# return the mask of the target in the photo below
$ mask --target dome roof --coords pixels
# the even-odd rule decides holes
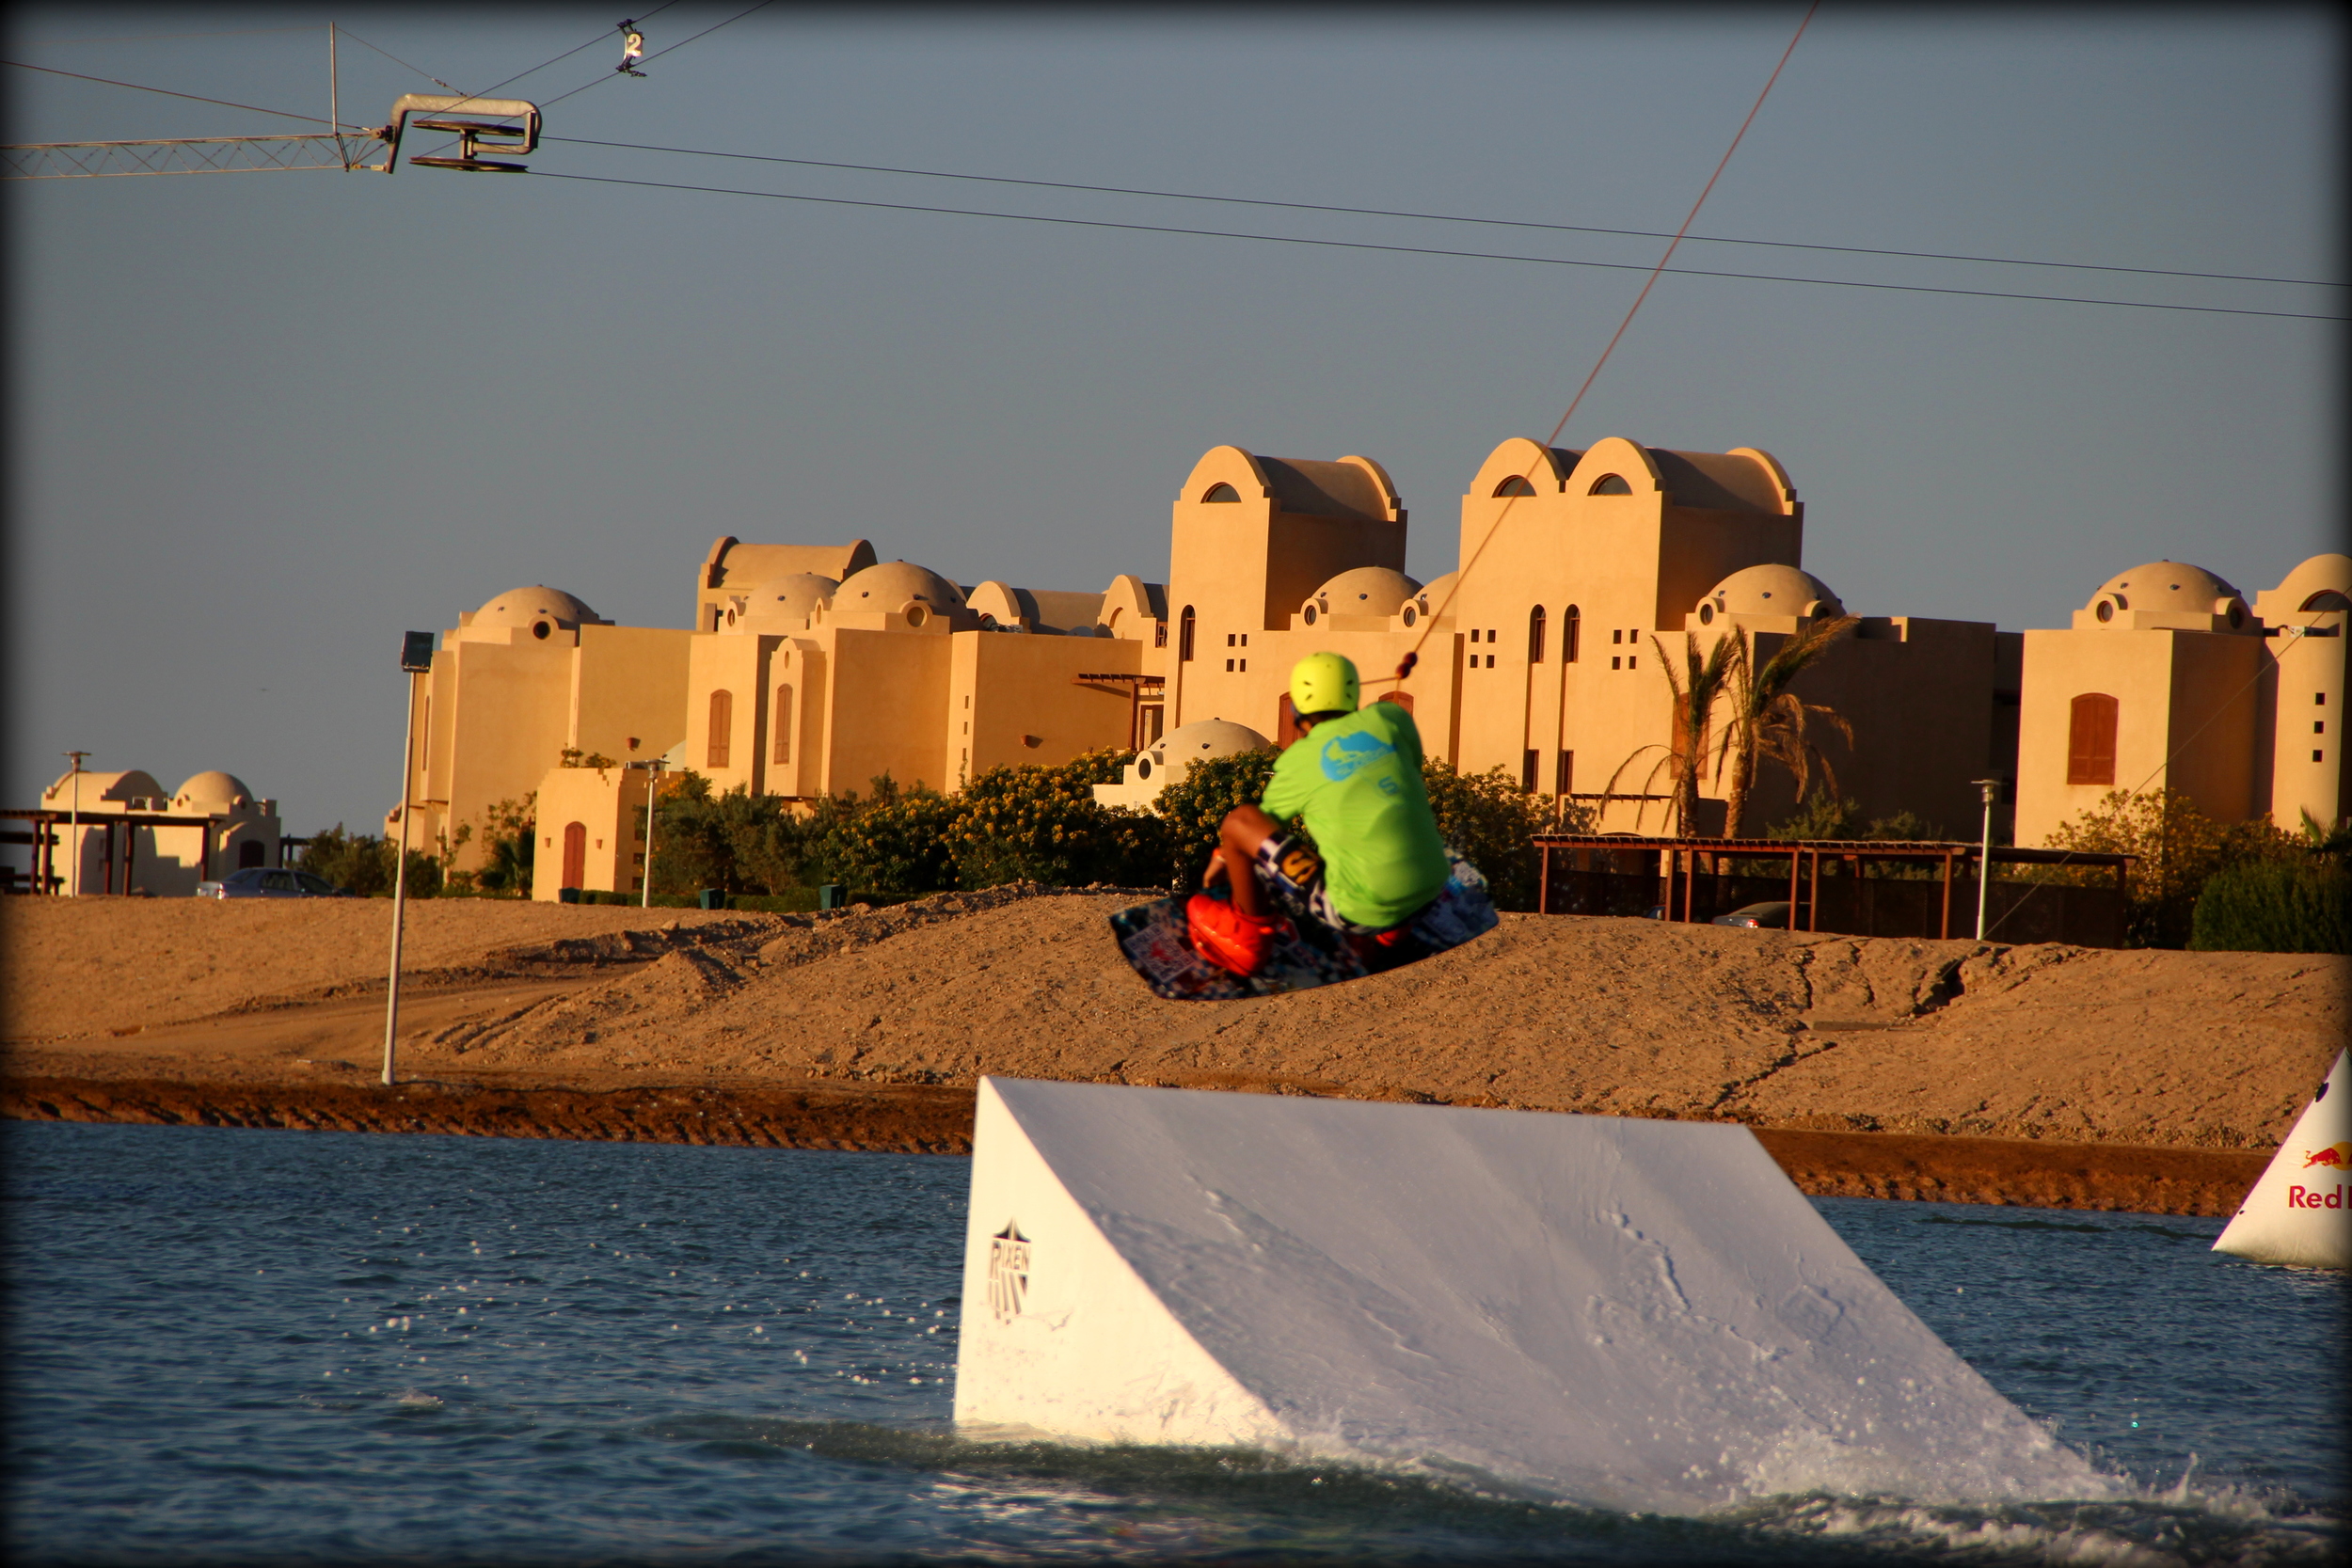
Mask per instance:
[[[542,585],[531,585],[505,592],[484,605],[474,615],[469,625],[474,627],[509,627],[532,629],[540,638],[548,635],[538,627],[576,631],[582,624],[596,625],[606,624],[588,606],[572,594]]]
[[[878,563],[854,573],[840,583],[832,599],[835,608],[843,611],[898,611],[911,601],[920,601],[942,612],[964,609],[964,596],[955,585],[939,575],[913,562],[896,561]]]
[[[1711,622],[1714,614],[1805,617],[1845,614],[1844,607],[1833,591],[1818,578],[1798,567],[1774,563],[1747,567],[1725,578],[1704,596],[1698,609],[1703,623]]]
[[[43,794],[44,804],[69,802],[76,797],[87,806],[102,801],[167,799],[162,785],[150,774],[140,769],[115,771],[81,769],[77,787],[72,770],[60,774]]]
[[[795,631],[803,629],[818,606],[832,602],[840,585],[834,578],[812,573],[792,573],[763,582],[747,593],[740,610],[729,610],[722,621],[721,631],[743,633]]]
[[[1359,567],[1337,575],[1315,591],[1309,602],[1323,613],[1391,616],[1420,593],[1422,585],[1401,572],[1386,567]]]
[[[1136,777],[1141,782],[1169,782],[1183,775],[1197,761],[1271,749],[1272,743],[1266,736],[1244,725],[1216,718],[1187,723],[1167,733],[1136,760]]]
[[[184,782],[174,796],[174,804],[239,804],[253,800],[251,792],[242,781],[222,770],[206,770],[194,775]]]
[[[2239,598],[2237,590],[2212,572],[2191,564],[2159,561],[2137,565],[2107,580],[2085,606],[2094,609],[2103,598],[2112,600],[2118,610],[2153,611],[2177,611],[2200,614],[2217,613],[2217,602]]]

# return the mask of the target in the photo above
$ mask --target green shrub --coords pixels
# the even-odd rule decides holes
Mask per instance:
[[[1159,881],[1168,858],[1168,826],[1150,813],[1101,806],[1092,798],[1093,784],[1116,782],[1129,753],[1108,750],[1089,753],[1058,767],[998,768],[980,774],[953,799],[959,810],[948,834],[958,884],[968,891],[1024,879],[1066,886],[1105,882],[1126,885]]]
[[[2298,839],[2260,819],[2223,824],[2207,817],[2187,794],[2167,788],[2137,793],[2120,789],[2110,792],[2100,804],[2053,831],[2046,843],[2053,848],[2133,854],[2126,915],[2126,946],[2181,948],[2191,940],[2199,894],[2217,873],[2237,865],[2298,859]],[[2018,879],[2058,881],[2095,886],[2106,884],[2112,874],[2106,867],[2021,867]]]
[[[852,795],[805,826],[813,834],[806,842],[803,877],[813,883],[830,881],[888,895],[912,895],[953,889],[957,884],[948,835],[959,811],[953,800],[921,786],[901,792],[886,774],[875,780],[875,796],[862,806]]]
[[[1279,754],[1271,750],[1201,760],[1162,791],[1153,805],[1163,826],[1162,859],[1157,874],[1138,877],[1137,885],[1163,885],[1178,890],[1196,888],[1218,842],[1219,825],[1235,806],[1256,803],[1263,795]]]
[[[1534,833],[1551,831],[1552,807],[1545,797],[1528,794],[1500,766],[1478,774],[1462,775],[1442,760],[1426,759],[1422,769],[1424,786],[1440,835],[1486,876],[1497,909],[1530,911],[1536,908],[1541,856],[1531,841]],[[1581,823],[1566,826],[1564,831],[1581,832]]]
[[[363,896],[389,895],[392,890],[396,841],[360,833],[350,833],[340,821],[335,827],[313,835],[301,853],[296,864],[335,885]],[[406,893],[409,897],[434,897],[442,890],[442,868],[437,857],[411,847],[407,859]]]
[[[2195,902],[2190,947],[2195,949],[2292,953],[2352,954],[2352,872],[2341,862],[2314,857],[2299,860],[2247,861],[2221,870],[2205,882]]]

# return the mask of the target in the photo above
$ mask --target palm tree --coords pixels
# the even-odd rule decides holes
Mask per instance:
[[[1616,796],[1616,783],[1646,752],[1665,752],[1654,762],[1640,789],[1645,801],[1637,810],[1637,826],[1661,773],[1670,784],[1677,832],[1686,836],[1692,832],[1697,813],[1698,781],[1708,742],[1711,718],[1745,649],[1735,638],[1721,638],[1702,656],[1695,633],[1686,632],[1685,671],[1678,676],[1674,661],[1654,633],[1651,640],[1675,699],[1672,739],[1669,745],[1649,744],[1635,750],[1612,776],[1600,803],[1603,808]]]
[[[1825,705],[1808,703],[1788,689],[1798,674],[1818,661],[1835,641],[1859,624],[1856,616],[1815,620],[1783,643],[1759,668],[1753,659],[1745,630],[1735,630],[1722,641],[1740,644],[1732,660],[1727,721],[1722,747],[1730,760],[1731,776],[1726,797],[1725,837],[1738,837],[1761,759],[1778,763],[1795,777],[1797,799],[1802,801],[1809,789],[1812,767],[1818,763],[1833,795],[1837,790],[1833,768],[1808,734],[1808,721],[1819,719],[1841,735],[1851,751],[1853,739],[1851,723]]]

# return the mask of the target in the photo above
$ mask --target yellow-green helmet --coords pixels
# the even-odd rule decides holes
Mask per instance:
[[[1358,672],[1351,660],[1336,653],[1319,652],[1307,657],[1295,666],[1291,675],[1289,689],[1295,711],[1302,715],[1334,712],[1352,713],[1359,708],[1359,680]]]

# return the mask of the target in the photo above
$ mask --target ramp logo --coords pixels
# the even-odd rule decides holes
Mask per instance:
[[[2307,1169],[2315,1166],[2343,1170],[2352,1167],[2352,1142],[2341,1142],[2314,1152],[2307,1151],[2303,1167]]]
[[[1019,1231],[1016,1218],[992,1236],[987,1287],[991,1310],[999,1322],[1009,1323],[1022,1312],[1029,1279],[1031,1242]]]

